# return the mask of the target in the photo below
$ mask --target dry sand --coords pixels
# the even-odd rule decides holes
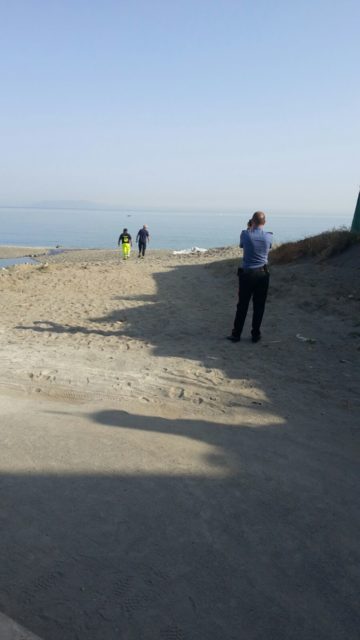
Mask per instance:
[[[21,265],[0,271],[1,308],[0,327],[1,489],[2,570],[0,576],[0,609],[46,640],[80,639],[179,640],[356,639],[359,626],[356,602],[358,546],[357,537],[359,383],[360,379],[359,254],[358,247],[327,263],[308,262],[273,268],[261,343],[252,345],[247,324],[241,344],[231,344],[223,338],[230,332],[236,305],[238,248],[224,248],[193,256],[175,256],[165,251],[150,251],[144,260],[121,261],[116,251],[73,251],[45,258],[40,265]]]

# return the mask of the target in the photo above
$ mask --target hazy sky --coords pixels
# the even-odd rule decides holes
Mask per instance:
[[[63,199],[78,199],[133,206],[173,206],[304,211],[353,211],[360,181],[360,99],[359,78],[360,40],[359,36],[360,2],[356,0],[49,0],[0,0],[1,13],[0,64],[1,91],[0,114],[1,164],[1,204]]]

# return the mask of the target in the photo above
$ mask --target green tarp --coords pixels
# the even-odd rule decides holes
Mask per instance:
[[[357,202],[357,204],[355,210],[351,228],[351,231],[356,233],[360,233],[360,191]]]

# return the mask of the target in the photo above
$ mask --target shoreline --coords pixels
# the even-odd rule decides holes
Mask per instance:
[[[31,257],[34,255],[45,255],[50,249],[49,247],[45,247],[22,245],[0,245],[0,259],[23,257]]]
[[[106,248],[68,248],[62,247],[57,249],[50,247],[36,247],[8,245],[0,245],[0,259],[14,259],[26,257],[33,258],[41,262],[40,258],[53,262],[90,262],[94,260],[108,261],[122,259],[121,248],[118,247],[112,249]],[[238,246],[227,246],[210,248],[204,251],[184,253],[173,253],[178,250],[170,249],[153,249],[149,247],[146,254],[146,259],[158,259],[167,256],[172,256],[180,260],[189,257],[201,257],[205,258],[210,256],[215,257],[221,254],[227,255],[229,257],[241,257],[242,251]],[[137,259],[137,246],[133,246],[131,253],[130,260]]]

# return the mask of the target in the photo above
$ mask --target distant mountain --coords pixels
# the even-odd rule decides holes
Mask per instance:
[[[32,204],[30,208],[45,209],[68,209],[91,210],[108,210],[112,211],[117,210],[122,210],[122,207],[83,200],[56,200],[54,201],[50,200],[48,201],[42,201]]]

